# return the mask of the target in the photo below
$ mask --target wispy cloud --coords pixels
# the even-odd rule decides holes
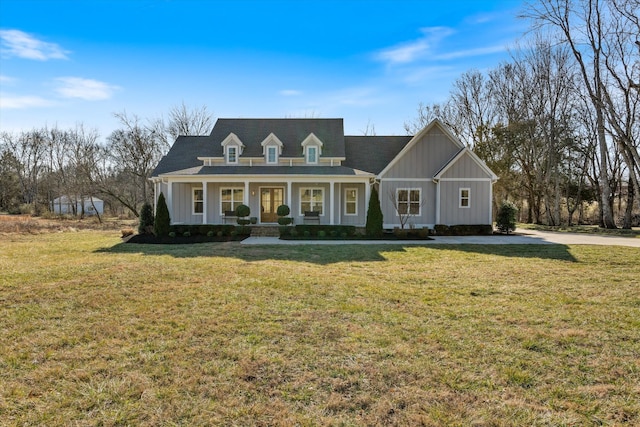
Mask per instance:
[[[55,79],[59,86],[54,90],[61,96],[67,98],[75,98],[92,101],[99,100],[103,100],[111,98],[115,91],[121,88],[117,86],[95,80],[76,77],[62,77]]]
[[[454,33],[453,29],[446,27],[425,27],[420,30],[423,34],[421,38],[408,42],[402,43],[392,47],[380,50],[374,57],[380,61],[392,64],[404,64],[413,62],[433,52],[434,48],[440,40]]]
[[[0,109],[24,109],[36,107],[48,107],[54,105],[52,101],[36,96],[14,96],[2,94],[0,97]]]
[[[284,89],[286,90],[282,90],[278,93],[282,96],[298,96],[302,95],[302,92],[298,90],[288,89]]]
[[[55,43],[51,43],[40,40],[27,33],[19,30],[12,29],[10,30],[0,30],[0,50],[3,57],[16,57],[35,60],[45,61],[51,59],[68,59],[68,52]]]
[[[490,54],[503,52],[509,49],[508,48],[507,45],[493,45],[495,46],[490,46],[452,52],[436,55],[436,59],[446,60],[451,59],[463,58],[472,57]]]
[[[17,80],[16,78],[4,75],[0,75],[0,83],[5,84],[14,84]]]

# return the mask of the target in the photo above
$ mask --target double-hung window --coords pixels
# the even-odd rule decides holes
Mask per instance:
[[[194,187],[192,190],[192,214],[196,215],[203,214],[204,196],[202,188],[198,188]]]
[[[317,147],[313,146],[309,146],[306,148],[307,156],[307,163],[312,164],[314,164],[318,162],[318,157],[317,155],[318,151]]]
[[[319,215],[323,215],[323,188],[302,188],[300,191],[300,216],[304,215],[304,212],[313,211],[319,212]]]
[[[470,188],[460,188],[459,191],[459,208],[470,208]]]
[[[244,188],[221,188],[221,215],[228,211],[235,211],[238,205],[243,203],[244,192]]]
[[[278,147],[274,146],[267,146],[266,152],[267,158],[267,163],[270,164],[276,164],[278,161]]]
[[[238,162],[237,155],[237,150],[238,150],[237,146],[236,146],[231,145],[227,147],[227,163],[234,164]]]
[[[421,201],[421,189],[397,189],[396,194],[396,199],[397,215],[420,215]]]
[[[345,215],[357,215],[357,206],[358,192],[356,188],[345,188],[344,211]]]

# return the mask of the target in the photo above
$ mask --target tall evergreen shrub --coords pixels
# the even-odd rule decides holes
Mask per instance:
[[[514,231],[516,226],[516,222],[517,208],[512,202],[508,201],[503,201],[501,205],[498,210],[496,218],[496,226],[501,232],[509,234],[510,231]]]
[[[152,234],[154,230],[154,220],[153,209],[150,203],[145,202],[141,208],[140,219],[138,230],[138,234]]]
[[[377,191],[375,187],[373,187],[370,196],[367,214],[366,225],[366,232],[367,236],[372,237],[378,237],[382,236],[383,232],[383,215],[380,206],[379,196]]]
[[[170,230],[170,217],[167,205],[163,193],[161,192],[158,198],[155,220],[154,225],[154,231],[156,235],[160,237],[167,236]]]

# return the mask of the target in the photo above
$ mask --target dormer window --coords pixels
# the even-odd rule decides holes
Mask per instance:
[[[323,144],[321,140],[312,133],[310,133],[308,137],[301,144],[303,148],[303,153],[308,164],[317,164],[322,151]]]
[[[307,163],[313,164],[317,163],[317,147],[313,146],[309,146],[311,147],[307,147],[307,160],[306,158]]]
[[[266,152],[267,163],[272,164],[278,163],[278,151],[276,146],[268,146]]]
[[[235,146],[228,146],[227,149],[227,163],[237,163],[237,147]]]
[[[241,155],[243,150],[245,146],[242,142],[234,133],[230,133],[229,135],[221,144],[223,148],[226,161],[226,163],[231,164],[237,164],[239,156]]]
[[[282,153],[283,144],[275,134],[272,133],[263,140],[261,144],[263,148],[263,153],[265,156],[265,160],[267,164],[277,164],[278,162],[279,155],[283,154]]]

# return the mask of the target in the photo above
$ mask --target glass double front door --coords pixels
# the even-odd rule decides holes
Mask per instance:
[[[277,223],[278,216],[277,215],[277,208],[284,203],[284,188],[260,188],[260,200],[261,210],[260,223]]]

